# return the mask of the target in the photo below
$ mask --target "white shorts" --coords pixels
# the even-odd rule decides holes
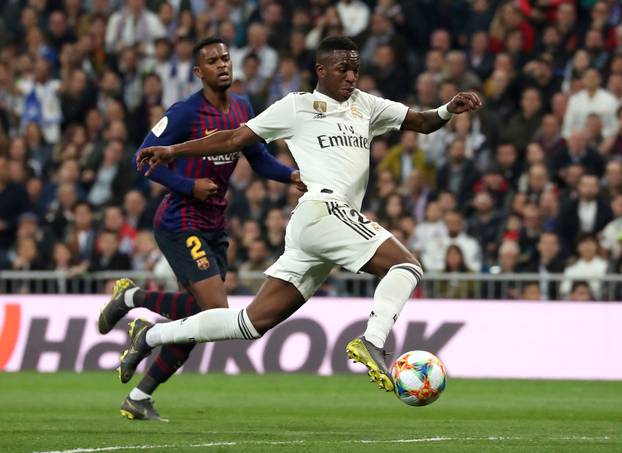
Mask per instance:
[[[352,272],[358,272],[374,255],[376,251],[392,234],[376,223],[369,220],[357,210],[342,202],[309,200],[300,203],[292,213],[286,231],[284,252],[274,264],[265,271],[265,275],[277,278],[292,283],[300,292],[305,300],[311,297],[324,281],[335,265],[339,265]]]

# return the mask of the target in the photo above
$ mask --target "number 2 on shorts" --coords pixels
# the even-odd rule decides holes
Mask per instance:
[[[205,250],[201,250],[201,245],[202,245],[200,240],[197,236],[193,235],[194,236],[189,236],[186,240],[186,245],[190,250],[191,256],[193,260],[199,259],[207,255],[206,254]]]

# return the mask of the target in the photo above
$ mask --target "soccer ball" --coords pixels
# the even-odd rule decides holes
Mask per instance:
[[[434,355],[426,351],[409,351],[400,356],[395,362],[391,368],[391,372],[395,385],[395,392],[398,398],[407,405],[416,406],[424,406],[432,403],[437,399],[445,388],[447,379],[446,371],[442,362]]]

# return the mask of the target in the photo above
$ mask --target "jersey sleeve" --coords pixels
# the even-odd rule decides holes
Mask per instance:
[[[391,130],[399,129],[404,121],[409,108],[404,104],[392,101],[375,96],[366,94],[370,104],[371,109],[369,134],[373,137],[383,134]]]
[[[146,137],[138,149],[154,146],[166,146],[182,142],[190,139],[192,123],[192,112],[182,103],[176,103],[167,110],[164,117],[158,121]],[[194,180],[176,173],[166,166],[160,165],[155,168],[148,176],[150,179],[163,185],[171,191],[185,195],[191,195],[194,187]],[[144,174],[146,169],[140,172]]]
[[[182,142],[190,139],[192,123],[192,112],[189,106],[181,102],[177,102],[168,109],[163,117],[152,128],[139,148],[140,149],[151,146],[166,146]]]
[[[296,114],[294,95],[290,94],[273,104],[260,114],[254,118],[250,119],[246,124],[254,133],[268,143],[278,139],[286,139],[290,138],[294,135]]]
[[[285,183],[291,182],[291,175],[294,169],[287,166],[281,162],[269,152],[264,144],[258,143],[257,144],[244,148],[243,153],[254,171],[262,177]]]

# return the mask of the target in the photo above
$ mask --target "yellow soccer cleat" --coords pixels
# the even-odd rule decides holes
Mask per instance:
[[[368,374],[372,382],[376,383],[380,389],[384,389],[388,392],[394,391],[394,384],[390,373],[387,368],[385,361],[386,353],[383,349],[378,348],[361,336],[349,342],[346,347],[346,351],[349,358],[356,362],[363,364],[368,368]]]
[[[154,401],[150,398],[142,400],[134,400],[127,396],[121,405],[120,412],[122,416],[130,420],[138,420],[157,421],[168,422],[169,420],[160,416],[160,415],[154,406]]]
[[[146,336],[147,332],[154,324],[142,319],[137,319],[129,323],[130,328],[129,331],[130,344],[128,349],[124,351],[120,358],[120,364],[117,370],[118,376],[122,383],[126,383],[130,381],[141,361],[150,354],[152,349],[146,342]]]
[[[127,290],[136,287],[135,283],[131,279],[123,278],[116,281],[114,287],[111,298],[101,310],[99,318],[97,323],[99,332],[102,334],[106,334],[112,330],[116,323],[128,313],[130,309],[125,303],[124,299],[124,295]]]

